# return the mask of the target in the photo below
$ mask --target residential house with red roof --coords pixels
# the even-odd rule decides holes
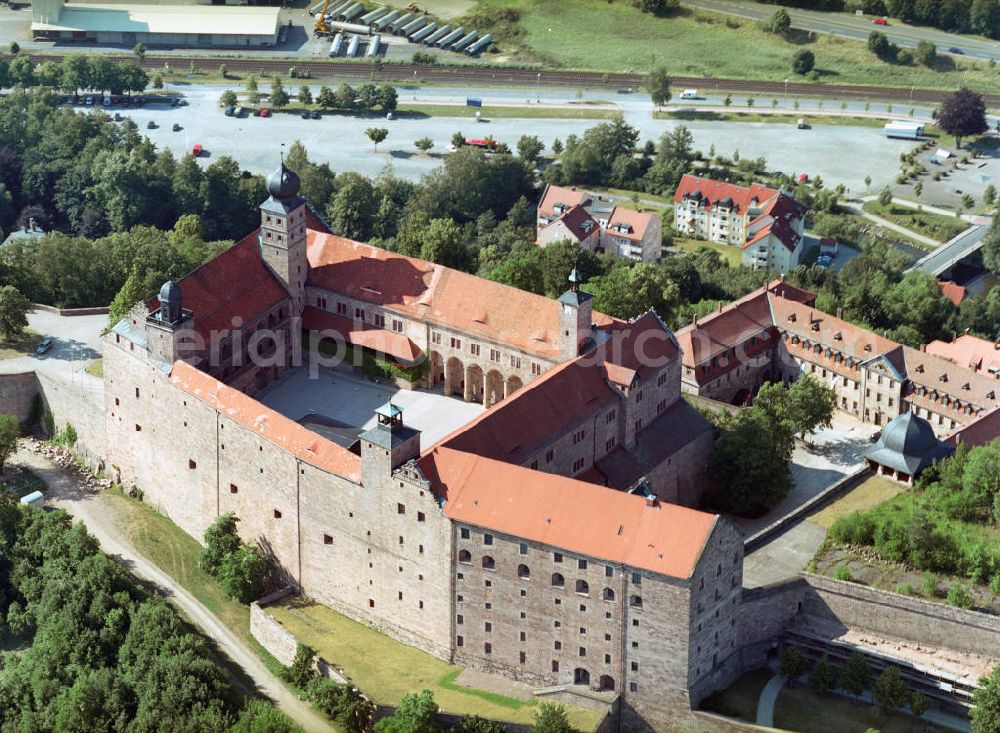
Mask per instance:
[[[803,234],[805,207],[785,192],[756,183],[746,187],[687,174],[681,178],[674,195],[674,230],[685,236],[741,247],[743,264],[751,268],[770,269],[783,273],[797,265],[803,252]]]
[[[661,255],[662,239],[662,222],[659,216],[619,206],[613,197],[578,190],[574,187],[564,187],[548,184],[544,190],[538,206],[536,232],[536,243],[543,246],[552,242],[568,239],[591,251],[608,251],[622,257],[643,261],[657,261]]]

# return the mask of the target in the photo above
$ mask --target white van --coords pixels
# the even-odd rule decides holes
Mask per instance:
[[[680,95],[680,99],[691,100],[698,99],[698,93],[696,89],[688,89],[683,91]]]

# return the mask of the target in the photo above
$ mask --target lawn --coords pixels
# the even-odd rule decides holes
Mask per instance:
[[[702,249],[709,249],[718,252],[732,266],[738,266],[742,264],[742,250],[739,246],[733,245],[726,245],[709,241],[684,238],[675,236],[671,245],[685,252],[695,253]]]
[[[407,646],[319,604],[293,598],[284,600],[266,608],[278,621],[301,641],[317,650],[319,655],[342,668],[348,677],[379,704],[395,704],[408,692],[429,688],[443,711],[462,714],[477,714],[484,717],[530,724],[536,704],[458,685],[453,682],[463,668],[449,664],[415,648]],[[582,731],[593,730],[603,717],[603,713],[567,706],[571,724]]]
[[[693,110],[678,109],[676,110],[667,109],[653,113],[654,119],[664,119],[714,121],[769,123],[796,125],[799,119],[804,119],[810,126],[831,125],[873,127],[884,127],[885,120],[871,117],[826,115],[819,116],[806,113],[776,113],[739,111],[735,109],[723,111]]]
[[[876,730],[882,733],[923,733],[940,729],[902,713],[881,714],[877,707],[835,695],[819,695],[809,688],[798,685],[792,688],[784,687],[776,699],[774,722],[776,728],[804,733],[864,733],[870,730]]]
[[[400,103],[395,114],[400,118],[441,117],[454,117],[474,119],[478,111],[483,119],[500,118],[533,119],[541,118],[552,119],[614,119],[622,113],[616,109],[596,108],[584,105],[568,107],[524,106],[486,106],[478,108],[458,105],[415,104]]]
[[[95,360],[88,365],[85,371],[95,377],[99,378],[103,378],[103,357],[102,357]]]
[[[591,70],[644,73],[654,65],[662,66],[672,75],[803,81],[807,78],[790,73],[791,58],[797,49],[807,48],[815,53],[818,79],[835,83],[954,89],[963,83],[986,92],[995,87],[995,72],[966,58],[957,62],[942,59],[942,67],[953,64],[953,70],[932,70],[918,65],[902,66],[882,62],[868,52],[865,43],[821,34],[811,41],[804,33],[794,33],[790,41],[763,31],[756,22],[698,10],[683,9],[668,18],[642,13],[629,2],[610,3],[605,0],[574,0],[571,13],[565,4],[546,0],[480,0],[479,7],[514,7],[521,11],[520,25],[524,32],[517,40],[522,60],[546,62],[553,66]],[[511,43],[499,42],[504,51],[511,51]]]
[[[848,515],[856,511],[867,511],[902,492],[905,488],[900,484],[877,476],[873,476],[823,509],[809,516],[808,520],[825,528],[829,529],[837,518]]]
[[[969,224],[959,218],[941,215],[898,205],[894,203],[884,207],[877,199],[865,203],[863,207],[866,212],[879,216],[891,222],[926,236],[942,242],[946,242],[968,228]]]
[[[39,343],[40,339],[37,333],[29,329],[25,329],[20,335],[10,339],[5,339],[0,336],[0,360],[13,358],[31,353]]]
[[[769,669],[759,669],[747,673],[742,676],[728,688],[714,693],[704,700],[701,705],[702,709],[751,722],[755,722],[757,705],[760,695],[767,682],[774,675]]]

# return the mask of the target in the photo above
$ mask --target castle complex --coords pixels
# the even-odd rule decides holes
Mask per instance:
[[[550,299],[335,236],[300,195],[297,175],[283,167],[269,177],[259,230],[134,309],[105,335],[105,461],[120,484],[142,488],[145,500],[197,539],[221,513],[235,512],[241,535],[270,554],[283,580],[306,596],[445,660],[539,686],[579,686],[617,697],[624,727],[666,729],[675,715],[764,661],[784,627],[809,601],[799,585],[762,593],[743,589],[743,535],[725,519],[697,510],[713,440],[711,426],[680,397],[683,390],[739,404],[763,382],[810,373],[836,387],[840,408],[878,426],[906,410],[924,414],[942,435],[971,425],[996,407],[996,380],[946,360],[903,347],[814,309],[812,295],[777,281],[675,334],[651,311],[629,323],[595,312],[574,271],[563,296]],[[350,441],[336,442],[306,427],[305,415],[285,415],[255,398],[294,369],[311,369],[325,357],[324,342],[392,364],[400,383],[483,404],[486,411],[431,446],[391,402],[377,409],[375,424]]]

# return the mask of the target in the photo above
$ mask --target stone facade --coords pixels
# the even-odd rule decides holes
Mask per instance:
[[[0,411],[5,414],[11,414],[19,421],[23,421],[29,417],[34,398],[39,392],[38,381],[33,371],[9,374],[0,374]]]

